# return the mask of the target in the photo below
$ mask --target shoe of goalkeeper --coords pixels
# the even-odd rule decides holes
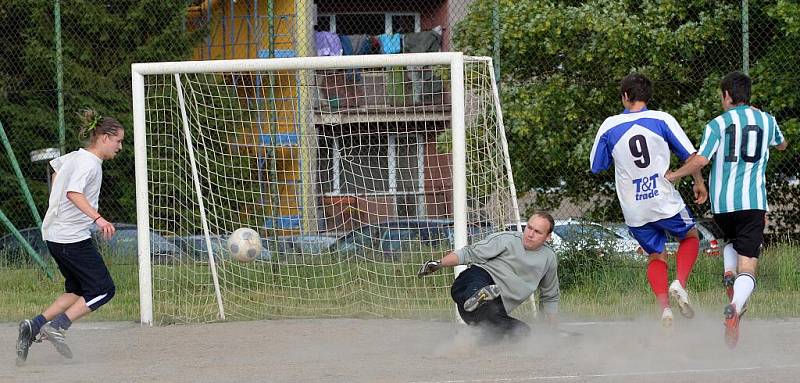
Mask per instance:
[[[34,341],[35,336],[32,331],[32,321],[27,319],[19,322],[19,330],[16,348],[17,357],[16,360],[16,365],[20,366],[24,364],[28,355],[30,347]]]
[[[469,298],[465,302],[463,307],[465,311],[472,312],[482,305],[486,302],[498,298],[500,295],[500,288],[496,285],[487,285],[479,290]]]
[[[69,347],[66,343],[64,334],[64,330],[53,327],[51,323],[47,322],[46,324],[41,327],[40,334],[42,340],[47,340],[51,342],[59,353],[66,358],[71,359],[73,355]]]

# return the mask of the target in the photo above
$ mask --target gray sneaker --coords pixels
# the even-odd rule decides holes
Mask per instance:
[[[26,360],[28,355],[29,349],[34,340],[34,334],[32,334],[32,321],[27,319],[19,322],[19,331],[16,348],[17,357],[16,360],[16,365],[20,366],[24,364]]]
[[[500,295],[500,288],[496,285],[489,285],[482,288],[465,301],[463,309],[468,312],[473,312],[479,307],[487,301],[497,299]]]
[[[51,342],[59,353],[66,358],[71,359],[73,355],[68,345],[66,344],[64,334],[64,330],[54,328],[51,324],[51,322],[48,322],[44,325],[43,325],[40,331],[40,335],[43,340],[47,340]]]

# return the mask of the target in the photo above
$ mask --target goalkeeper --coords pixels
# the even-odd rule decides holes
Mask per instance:
[[[557,259],[553,250],[544,243],[551,238],[554,222],[550,213],[538,212],[528,219],[524,232],[504,232],[491,234],[483,240],[450,253],[438,261],[427,261],[418,272],[419,278],[428,275],[444,267],[452,267],[458,265],[470,265],[455,280],[451,288],[451,295],[463,320],[469,325],[482,327],[492,339],[500,340],[505,336],[521,336],[530,333],[530,327],[525,323],[508,315],[538,289],[543,309],[550,324],[555,327],[560,296],[557,272]]]

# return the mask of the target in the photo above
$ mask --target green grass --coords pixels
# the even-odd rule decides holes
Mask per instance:
[[[633,318],[644,315],[658,315],[655,300],[646,278],[646,267],[644,263],[617,259],[600,267],[580,268],[580,274],[573,278],[574,283],[566,288],[562,295],[562,311],[569,316],[588,319],[609,318]],[[800,246],[780,245],[767,249],[760,257],[757,278],[757,287],[749,302],[748,317],[775,318],[800,317]],[[700,255],[689,279],[690,299],[699,312],[718,316],[727,300],[722,283],[722,258]],[[674,257],[670,257],[670,280],[674,279]]]
[[[335,255],[259,263],[220,262],[218,273],[228,320],[287,318],[365,317],[451,319],[453,314],[449,293],[452,274],[451,269],[421,280],[415,276],[419,263],[442,255],[424,251],[393,260],[359,256],[340,257]],[[646,266],[644,262],[611,256],[600,258],[590,252],[576,252],[565,255],[560,264],[560,277],[562,284],[561,314],[567,318],[594,320],[601,319],[625,319],[657,315],[655,301],[646,281]],[[153,267],[156,320],[160,323],[215,321],[218,313],[208,265],[202,262],[178,265],[157,265]],[[800,246],[783,245],[767,249],[760,262],[757,289],[750,301],[748,316],[762,318],[800,317]],[[59,275],[54,283],[32,265],[0,265],[0,289],[6,293],[0,296],[0,321],[15,321],[38,313],[63,291],[63,280]],[[139,317],[138,268],[130,257],[108,257],[107,261],[117,287],[115,299],[91,316],[92,320],[137,321]],[[722,259],[700,255],[689,283],[691,299],[699,312],[717,316],[726,301],[721,281]],[[516,314],[521,316],[531,308],[525,305]]]
[[[40,270],[32,267],[24,268],[7,268],[0,268],[0,287],[4,293],[0,295],[0,321],[16,321],[22,318],[28,318],[40,312],[64,291],[63,279],[55,268],[57,277],[54,281],[48,280]],[[116,285],[116,294],[112,301],[91,316],[92,320],[107,320],[116,321],[139,320],[138,271],[134,265],[111,265],[109,268]]]

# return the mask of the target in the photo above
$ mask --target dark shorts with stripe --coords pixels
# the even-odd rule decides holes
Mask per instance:
[[[503,304],[501,291],[501,296],[482,305],[472,312],[468,312],[463,309],[464,303],[474,294],[484,287],[495,283],[490,274],[479,266],[470,266],[458,275],[451,287],[451,297],[456,304],[460,316],[467,324],[484,326],[488,330],[487,337],[501,339],[506,335],[516,336],[527,335],[530,331],[530,327],[525,323],[508,315]]]
[[[47,241],[48,248],[60,271],[64,277],[65,292],[75,294],[84,298],[91,311],[95,310],[110,300],[115,293],[115,287],[108,269],[104,263],[102,257],[95,246],[93,240],[90,238],[79,242],[64,244]]]
[[[727,213],[714,214],[714,221],[722,231],[725,239],[729,243],[731,243],[738,254],[752,258],[758,258],[764,238],[765,220],[766,211],[762,210],[744,210]]]

